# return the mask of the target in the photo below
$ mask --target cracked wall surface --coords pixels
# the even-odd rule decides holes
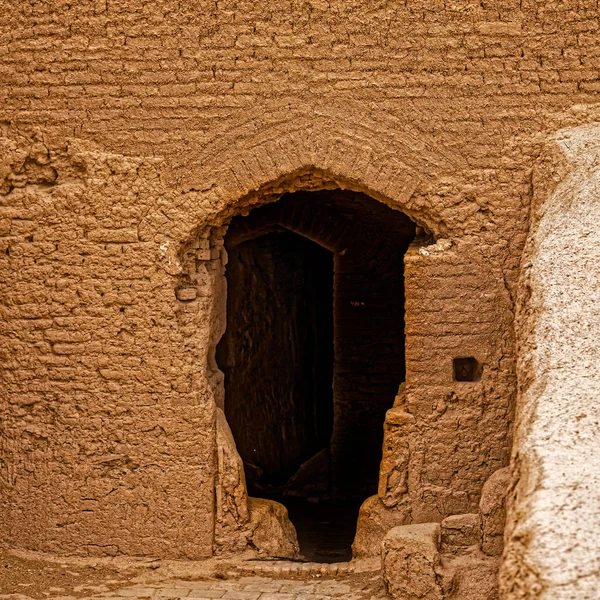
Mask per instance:
[[[2,413],[0,534],[3,544],[52,551],[197,557],[210,555],[214,544],[216,407],[222,406],[221,377],[213,356],[223,328],[222,227],[232,216],[297,189],[347,189],[362,192],[405,213],[435,238],[407,258],[407,277],[414,277],[408,321],[406,409],[416,418],[418,434],[404,446],[420,466],[409,472],[397,505],[410,498],[410,518],[418,522],[475,509],[484,479],[507,462],[516,382],[512,322],[521,255],[528,230],[533,165],[549,132],[599,119],[597,8],[596,1],[473,3],[318,1],[280,3],[202,2],[187,6],[172,1],[19,2],[3,5],[0,79],[2,143],[0,231]],[[454,353],[476,357],[483,364],[485,376],[471,387],[451,381]]]
[[[249,516],[237,523],[247,501],[240,474],[220,472],[215,443],[215,409],[224,407],[222,375],[215,362],[216,345],[224,329],[225,301],[223,232],[228,216],[295,189],[347,188],[365,191],[393,206],[394,200],[354,182],[367,181],[373,164],[324,155],[323,162],[349,174],[344,178],[318,169],[295,169],[286,161],[280,166],[293,174],[262,186],[259,194],[224,197],[220,204],[210,201],[218,191],[180,193],[164,181],[159,160],[127,158],[75,143],[45,151],[58,175],[54,185],[22,182],[4,195],[3,214],[11,223],[4,240],[4,405],[4,541],[9,545],[67,552],[147,554],[196,557],[211,554],[214,544],[235,550],[237,536],[213,533],[213,514],[221,531],[231,515],[243,541]],[[436,520],[477,505],[480,488],[489,474],[508,459],[509,418],[514,377],[511,370],[510,310],[503,280],[492,278],[490,263],[478,260],[472,245],[447,240],[415,248],[406,264],[409,283],[407,331],[407,408],[415,414],[417,426],[412,437],[409,485],[396,500],[409,512],[410,521]],[[452,382],[452,357],[467,352],[476,355],[490,374],[481,382],[470,384]],[[30,152],[38,142],[14,135],[6,139]],[[462,318],[474,334],[455,335]],[[430,335],[432,308],[441,325]],[[466,403],[474,403],[472,418],[465,410]],[[465,312],[471,297],[473,313]],[[11,174],[22,163],[13,161]],[[441,431],[456,432],[441,439]],[[432,452],[439,468],[432,468]],[[297,165],[308,158],[296,156]]]
[[[598,319],[597,292],[600,282],[598,267],[598,196],[600,192],[600,128],[596,124],[559,131],[548,143],[536,167],[534,185],[533,225],[524,256],[518,318],[519,354],[519,405],[513,463],[515,487],[512,493],[507,531],[508,547],[501,577],[501,587],[505,598],[538,598],[543,599],[594,598],[598,595],[600,555],[595,541],[600,524],[598,509],[598,472],[599,450],[597,440],[598,418]]]
[[[214,413],[207,388],[192,380],[187,355],[172,349],[185,347],[185,335],[178,329],[172,277],[161,265],[164,260],[162,246],[140,232],[139,224],[162,190],[155,164],[73,146],[40,152],[40,143],[17,138],[3,141],[16,152],[5,156],[13,189],[2,197],[2,218],[9,224],[2,236],[2,494],[2,541],[12,546],[96,554],[178,554],[191,556],[210,553],[212,532],[213,425]],[[40,156],[58,172],[59,181],[39,183],[39,173],[20,175],[23,156]],[[183,511],[190,516],[186,526],[194,535],[182,538],[176,515]]]

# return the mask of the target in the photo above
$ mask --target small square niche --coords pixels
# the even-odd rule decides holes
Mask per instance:
[[[465,382],[475,382],[480,381],[483,368],[474,357],[453,358],[453,373],[454,381]]]

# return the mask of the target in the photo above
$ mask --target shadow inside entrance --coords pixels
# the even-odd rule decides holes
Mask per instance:
[[[359,508],[360,504],[356,501],[321,501],[317,503],[312,503],[304,499],[287,497],[276,499],[287,507],[290,518],[296,529],[302,559],[308,562],[332,563],[350,561],[352,557],[352,551],[351,547],[355,534]]]
[[[339,190],[292,193],[231,219],[224,241],[227,254],[227,325],[216,351],[216,361],[224,375],[224,410],[243,463],[248,493],[256,498],[271,498],[285,505],[298,534],[301,553],[307,562],[344,562],[350,559],[360,502],[377,492],[385,414],[392,406],[400,383],[405,379],[404,346],[404,255],[414,236],[416,227],[407,216],[363,194]]]

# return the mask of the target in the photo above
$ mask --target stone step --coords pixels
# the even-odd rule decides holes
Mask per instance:
[[[315,577],[343,576],[354,573],[375,572],[381,570],[381,563],[378,557],[377,559],[354,560],[349,562],[327,563],[292,561],[286,560],[276,561],[258,560],[245,562],[234,567],[229,575],[233,577],[241,575],[259,575],[284,577],[288,576]]]

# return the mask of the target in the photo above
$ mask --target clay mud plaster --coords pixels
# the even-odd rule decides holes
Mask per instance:
[[[593,598],[598,592],[597,564],[599,560],[597,544],[591,542],[599,527],[597,470],[592,466],[597,464],[597,346],[595,340],[598,323],[595,291],[598,287],[597,250],[598,193],[600,184],[598,176],[599,128],[593,125],[560,131],[548,141],[534,171],[533,225],[524,255],[519,308],[519,388],[520,400],[516,441],[513,453],[513,476],[517,483],[509,498],[508,547],[502,571],[501,588],[506,598]]]
[[[594,442],[587,439],[594,338],[573,323],[593,324],[592,308],[577,295],[547,296],[547,290],[594,289],[593,267],[570,265],[562,248],[570,245],[589,258],[593,252],[574,243],[589,234],[574,207],[581,201],[591,220],[594,161],[568,166],[588,156],[596,133],[575,129],[576,145],[548,151],[556,167],[535,166],[545,143],[557,131],[599,120],[596,2],[456,4],[443,6],[424,0],[401,5],[347,1],[292,3],[202,2],[187,6],[167,0],[162,2],[10,4],[2,24],[0,138],[0,541],[6,547],[74,554],[199,558],[248,550],[263,556],[296,556],[297,539],[284,505],[249,495],[244,463],[253,428],[239,436],[218,344],[227,342],[227,308],[246,284],[227,290],[228,236],[238,222],[304,194],[321,207],[337,196],[395,212],[408,229],[398,237],[403,278],[396,328],[401,368],[384,365],[397,381],[378,393],[375,412],[362,400],[379,385],[381,375],[332,391],[332,445],[319,452],[328,427],[297,437],[296,455],[280,468],[293,471],[304,458],[304,475],[346,464],[350,423],[368,424],[352,450],[365,468],[355,486],[342,467],[338,486],[362,496],[353,551],[358,556],[377,556],[390,529],[441,523],[450,517],[489,515],[490,538],[477,547],[500,547],[496,506],[480,507],[483,485],[513,457],[506,554],[501,591],[508,597],[584,597],[598,586],[594,551],[579,543],[581,531],[592,541],[595,523],[576,463],[593,464]],[[373,271],[384,275],[394,260],[376,219],[356,210],[354,222],[372,228],[370,242],[352,258],[372,261]],[[546,343],[564,334],[573,357],[567,381],[540,387],[559,362]],[[336,219],[315,211],[310,231],[276,225],[322,246],[336,235]],[[579,182],[556,210],[537,212],[567,173],[578,171]],[[563,416],[543,412],[567,391],[577,407]],[[565,521],[570,542],[566,569],[557,565],[561,522]],[[232,258],[264,256],[282,246],[271,243]],[[572,237],[548,251],[552,232],[566,230]],[[319,253],[295,240],[305,266]],[[519,285],[520,267],[534,198],[532,227]],[[557,276],[572,269],[585,275],[585,284]],[[514,317],[517,296],[519,313],[519,347],[515,344]],[[468,525],[450,524],[469,540]],[[441,579],[436,593],[455,593]],[[352,358],[353,342],[337,348]],[[319,286],[303,286],[305,299]]]
[[[7,542],[33,548],[80,552],[150,554],[197,557],[242,547],[251,519],[241,464],[226,429],[219,433],[217,410],[227,407],[223,376],[214,357],[226,320],[225,252],[222,238],[231,217],[295,191],[349,189],[406,212],[424,228],[436,219],[418,206],[419,200],[388,198],[398,188],[369,188],[373,154],[363,161],[353,157],[351,145],[343,160],[335,147],[324,153],[322,167],[307,166],[317,153],[284,157],[283,176],[273,178],[277,155],[252,177],[266,179],[256,192],[254,182],[227,201],[219,191],[181,193],[165,185],[160,162],[111,155],[72,144],[67,149],[47,150],[49,161],[66,183],[26,183],[7,194],[7,212],[22,210],[18,222],[30,221],[21,237],[10,234],[4,260],[28,280],[6,289],[7,324],[16,335],[24,336],[35,352],[14,352],[12,359],[39,366],[39,378],[24,384],[13,375],[5,427],[12,477],[6,486]],[[459,239],[432,242],[433,232],[416,237],[405,258],[406,316],[406,409],[416,421],[406,441],[410,456],[398,466],[408,483],[394,487],[394,501],[403,508],[405,522],[431,521],[476,508],[484,480],[508,458],[508,429],[513,379],[510,361],[504,365],[503,356],[511,349],[509,298],[503,282],[493,275],[495,266]],[[480,382],[453,381],[453,358],[475,354],[486,372]],[[20,486],[37,480],[35,494],[22,494]],[[28,173],[15,149],[14,171]],[[44,279],[26,276],[30,269],[48,274]],[[281,544],[294,548],[295,539],[284,535]],[[60,456],[56,463],[46,460],[49,453]],[[19,151],[33,153],[35,142]],[[231,185],[231,178],[224,174],[223,186]],[[40,519],[28,518],[38,510]]]

